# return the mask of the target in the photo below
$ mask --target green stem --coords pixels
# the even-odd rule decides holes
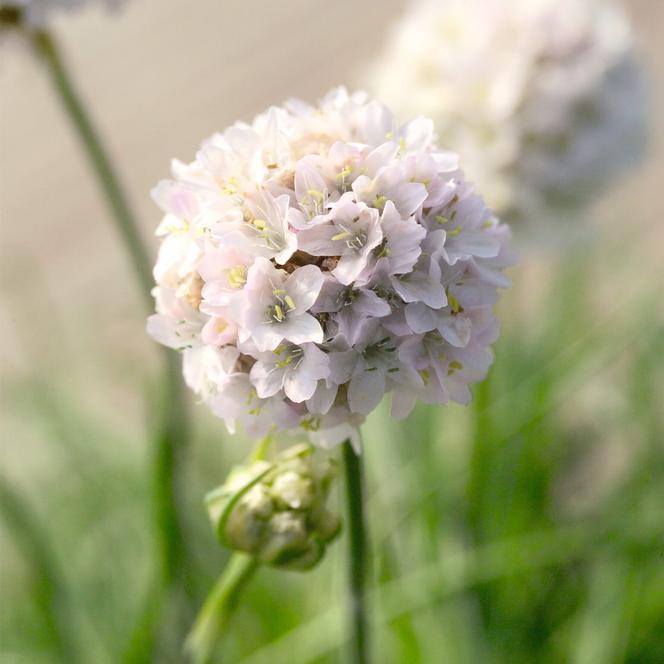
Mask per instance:
[[[88,157],[99,185],[103,192],[130,257],[134,271],[140,284],[145,303],[149,311],[153,308],[150,292],[153,286],[149,257],[130,208],[117,176],[89,116],[68,75],[58,48],[50,34],[44,31],[37,31],[31,35],[33,46],[48,70],[55,89],[76,131]]]
[[[194,664],[210,664],[212,653],[236,607],[243,590],[260,565],[256,558],[235,552],[231,557],[226,567],[210,593],[198,615],[185,643],[185,648]]]
[[[346,441],[342,448],[346,481],[346,491],[348,507],[349,559],[349,585],[351,609],[351,639],[350,662],[354,664],[369,664],[369,641],[366,604],[366,595],[368,564],[368,540],[364,512],[363,480],[362,463],[360,457],[354,450],[350,441]]]
[[[74,87],[57,46],[51,35],[43,30],[28,34],[35,50],[49,72],[53,86],[79,138],[111,213],[117,229],[125,246],[139,286],[143,302],[148,312],[153,312],[151,262],[137,223],[116,173],[91,119]],[[162,407],[157,431],[155,435],[153,469],[155,517],[161,562],[161,586],[171,587],[179,579],[183,566],[183,535],[182,518],[178,511],[177,478],[177,457],[188,435],[186,404],[182,389],[179,359],[171,350],[163,349]],[[147,633],[157,629],[159,612],[155,610],[153,600],[148,601],[150,620],[145,615],[140,622]],[[143,640],[144,649],[150,650],[150,639]]]

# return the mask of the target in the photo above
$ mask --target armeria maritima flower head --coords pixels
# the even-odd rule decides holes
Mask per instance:
[[[205,141],[191,164],[173,162],[173,179],[161,182],[152,194],[166,214],[157,232],[162,241],[155,270],[157,314],[149,319],[148,332],[163,344],[182,351],[185,381],[231,430],[240,422],[251,435],[264,435],[273,430],[305,430],[315,444],[330,445],[346,439],[390,391],[394,416],[405,417],[418,399],[431,404],[470,401],[469,385],[483,378],[493,358],[488,346],[497,338],[498,324],[492,312],[499,288],[509,285],[501,270],[508,262],[509,233],[464,179],[456,155],[436,148],[431,120],[420,118],[398,127],[388,109],[360,93],[350,95],[342,88],[330,92],[317,107],[293,100],[281,108],[273,107],[249,124],[239,123]]]
[[[463,156],[464,169],[492,207],[506,220],[533,222],[569,217],[569,212],[579,210],[618,174],[634,164],[642,152],[646,126],[647,107],[644,77],[635,56],[629,24],[613,0],[447,0],[443,3],[426,0],[416,4],[397,26],[385,54],[369,75],[371,90],[406,116],[416,110],[431,116],[444,143]]]

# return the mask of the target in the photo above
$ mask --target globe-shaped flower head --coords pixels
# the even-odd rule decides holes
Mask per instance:
[[[433,117],[441,139],[461,155],[468,178],[476,183],[488,202],[505,220],[526,222],[557,221],[583,209],[617,175],[636,162],[642,150],[646,126],[647,104],[643,74],[635,57],[629,24],[613,0],[447,0],[443,3],[425,0],[416,4],[397,26],[388,47],[368,78],[372,90],[406,116],[417,110]]]
[[[239,421],[251,435],[264,435],[273,430],[305,430],[316,444],[329,445],[345,440],[390,391],[394,416],[406,416],[418,398],[427,403],[469,402],[469,384],[483,378],[491,362],[490,346],[499,331],[492,310],[498,288],[509,285],[501,270],[508,262],[509,233],[464,180],[455,155],[435,147],[432,121],[422,118],[397,127],[388,109],[360,93],[352,95],[339,88],[328,94],[316,108],[296,100],[258,116],[251,125],[239,123],[205,141],[192,164],[173,162],[173,180],[160,182],[152,194],[166,214],[157,232],[163,238],[155,270],[157,314],[148,321],[149,334],[162,343],[182,351],[185,381],[232,431]]]

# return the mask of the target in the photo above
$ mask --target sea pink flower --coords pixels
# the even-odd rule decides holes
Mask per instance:
[[[359,93],[351,95],[340,88],[329,93],[316,108],[295,100],[257,117],[251,125],[238,124],[206,141],[191,164],[173,162],[173,179],[159,184],[152,194],[166,214],[158,232],[163,241],[155,268],[157,313],[149,319],[148,330],[155,339],[183,352],[186,382],[233,431],[239,424],[256,437],[280,430],[305,432],[316,445],[329,446],[348,438],[357,443],[357,428],[388,392],[392,394],[392,414],[403,418],[419,398],[427,403],[468,402],[470,384],[484,377],[499,326],[492,313],[498,290],[510,284],[502,272],[511,261],[508,233],[463,178],[456,155],[436,148],[431,121],[422,118],[399,127],[387,108]]]

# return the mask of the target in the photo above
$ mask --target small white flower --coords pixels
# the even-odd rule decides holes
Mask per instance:
[[[77,10],[88,4],[93,4],[93,0],[0,0],[0,10],[6,7],[21,10],[24,14],[24,19],[29,26],[34,27],[42,27],[47,21],[53,11],[68,10]],[[124,4],[125,0],[101,0],[102,4],[106,5],[109,9],[116,10]]]

